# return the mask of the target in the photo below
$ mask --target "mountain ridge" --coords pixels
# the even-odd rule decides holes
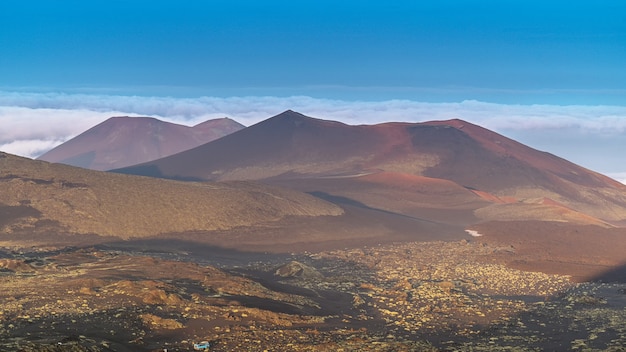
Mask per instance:
[[[117,116],[108,119],[47,152],[40,156],[39,160],[61,163],[101,171],[126,166],[157,159],[183,151],[216,139],[245,127],[230,118],[224,118],[208,120],[191,127],[179,124],[167,122],[151,117],[139,117]]]
[[[571,214],[561,220],[568,221],[577,217],[584,222],[589,221],[582,213],[597,219],[592,222],[609,226],[623,222],[626,217],[626,186],[605,176],[577,165],[550,153],[539,151],[487,129],[459,119],[413,123],[389,123],[353,126],[334,121],[314,118],[289,110],[223,138],[159,160],[113,171],[118,172],[165,178],[220,181],[231,180],[252,180],[293,187],[299,190],[347,196],[348,183],[366,188],[365,175],[377,173],[402,174],[447,180],[475,192],[476,197],[483,199],[509,199],[533,213],[545,209],[551,219],[569,209],[581,216]],[[349,196],[360,202],[371,197],[364,190],[351,192]],[[340,182],[344,190],[333,187],[327,179],[349,178]],[[387,210],[395,210],[407,206],[390,205],[395,201],[389,200]],[[551,199],[540,207],[534,199]],[[477,217],[486,216],[489,220],[494,212],[482,212]],[[380,194],[386,186],[379,180]]]

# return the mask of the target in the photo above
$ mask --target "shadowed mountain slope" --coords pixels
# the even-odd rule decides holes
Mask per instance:
[[[200,145],[222,137],[245,127],[229,118],[209,120],[192,127],[166,122],[150,117],[112,117],[42,155],[37,159],[45,161],[61,163],[96,170],[105,170],[127,166],[162,158]]]
[[[203,183],[181,182],[108,173],[22,158],[0,152],[0,231],[5,239],[9,236],[33,235],[50,236],[54,234],[93,234],[123,238],[155,236],[166,233],[227,230],[245,226],[266,225],[291,216],[301,217],[334,216],[343,214],[343,210],[332,204],[309,195],[291,190],[245,182]]]
[[[350,194],[353,199],[366,203],[373,185],[381,191],[404,188],[404,199],[420,193],[405,192],[412,188],[427,189],[434,179],[450,181],[438,184],[438,195],[455,194],[466,198],[459,202],[478,219],[489,219],[505,215],[514,219],[539,218],[545,220],[568,221],[609,225],[603,222],[617,223],[626,219],[626,186],[606,177],[548,153],[536,150],[481,127],[459,120],[418,123],[389,123],[374,125],[350,126],[337,122],[314,119],[292,111],[288,111],[223,138],[175,155],[139,165],[122,169],[116,172],[176,179],[219,180],[262,180],[311,192],[322,192],[346,197],[346,182],[361,189]],[[401,208],[415,208],[411,205],[400,205],[401,198],[376,203],[378,207],[407,214]],[[451,208],[441,196],[441,200],[430,202],[429,208]],[[491,208],[478,213],[474,211],[490,204]],[[383,173],[374,179],[371,175]]]

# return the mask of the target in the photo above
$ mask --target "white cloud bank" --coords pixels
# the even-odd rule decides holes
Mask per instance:
[[[51,109],[47,108],[37,109],[26,107],[0,106],[0,151],[28,157],[35,157],[77,135],[112,116],[130,114],[113,111],[103,112],[82,109]]]
[[[511,105],[469,101],[454,103],[429,103],[405,100],[369,101],[349,101],[311,98],[305,96],[283,97],[210,97],[188,98],[126,96],[46,93],[0,92],[0,150],[22,156],[35,157],[112,116],[153,116],[167,121],[190,125],[214,118],[229,117],[245,125],[251,125],[289,109],[297,111],[309,116],[340,121],[349,124],[369,124],[393,121],[417,122],[458,118],[474,123],[512,137],[541,150],[545,150],[572,160],[568,154],[573,155],[573,161],[596,170],[617,175],[621,172],[626,172],[626,159],[621,157],[622,147],[626,148],[626,106],[603,106]],[[595,166],[593,156],[607,161],[603,167]],[[575,160],[577,156],[584,155],[585,145],[590,155],[586,157],[589,161]]]

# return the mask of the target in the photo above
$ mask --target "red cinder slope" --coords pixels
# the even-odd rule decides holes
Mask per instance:
[[[358,177],[379,172],[385,172],[448,180],[467,189],[476,191],[475,196],[488,193],[495,199],[506,199],[513,202],[537,198],[549,198],[569,208],[607,221],[618,222],[626,219],[626,186],[551,154],[536,150],[481,127],[459,120],[418,123],[390,123],[375,125],[350,126],[337,122],[314,119],[292,111],[287,111],[248,128],[182,153],[152,162],[116,171],[127,173],[169,178],[207,180],[263,180],[280,184],[288,184],[311,192],[335,189],[329,185],[329,179],[343,180],[330,182],[346,184],[346,179],[354,178],[356,183]],[[316,184],[322,179],[326,188],[317,190],[305,185]]]
[[[485,177],[489,172],[501,175],[498,187],[519,186],[519,182],[536,185],[538,181],[550,184],[554,180],[553,176],[578,184],[590,187],[604,187],[608,185],[618,188],[626,189],[624,185],[605,176],[581,167],[566,160],[546,152],[539,151],[484,128],[458,119],[453,120],[428,122],[422,124],[444,130],[438,132],[438,139],[446,142],[442,149],[447,149],[448,156],[447,161],[428,171],[430,175],[444,174],[449,178],[453,169],[465,171],[463,175],[456,176],[461,182],[468,183],[482,189],[493,187],[493,177]],[[489,170],[480,170],[467,164],[475,164],[477,157],[488,157],[490,162],[484,162],[477,165],[489,164]],[[520,173],[520,166],[524,169],[525,173]],[[463,163],[463,167],[458,167],[458,162]],[[480,151],[482,155],[477,155],[475,151]],[[431,141],[421,141],[425,144]]]
[[[128,166],[157,159],[186,150],[219,138],[243,128],[238,122],[225,118],[206,121],[193,127],[170,123],[147,117],[113,117],[60,145],[39,157],[39,160],[66,164],[96,170],[106,170]]]

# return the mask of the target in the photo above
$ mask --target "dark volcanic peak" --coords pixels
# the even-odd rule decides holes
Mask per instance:
[[[256,125],[262,125],[266,127],[274,127],[293,128],[297,127],[302,128],[312,128],[349,126],[338,121],[324,120],[310,117],[300,113],[288,109],[287,111],[260,122]]]
[[[366,175],[379,172],[411,175],[451,181],[486,198],[536,202],[536,199],[551,199],[561,205],[597,217],[614,221],[626,219],[626,187],[604,176],[581,167],[551,154],[536,150],[489,130],[462,120],[436,121],[420,123],[387,123],[376,125],[349,126],[342,123],[311,118],[293,111],[287,111],[241,131],[182,153],[134,167],[118,170],[119,172],[169,178],[205,180],[267,180],[273,182],[288,182],[299,179],[316,180],[334,178],[350,178],[357,183]]]
[[[65,164],[98,170],[105,170],[127,166],[157,159],[183,151],[216,139],[243,128],[243,126],[232,120],[228,119],[210,120],[192,127],[166,122],[150,117],[125,117],[113,117],[99,124],[39,157],[40,160]]]
[[[361,128],[337,122],[316,119],[291,111],[287,111],[231,135],[184,152],[152,162],[118,170],[117,172],[182,179],[227,180],[240,180],[261,179],[279,176],[285,173],[309,175],[313,174],[324,175],[354,170],[354,166],[350,165],[345,166],[343,162],[356,154],[372,153],[375,147],[370,140],[377,137],[369,132],[367,137],[363,138]]]

